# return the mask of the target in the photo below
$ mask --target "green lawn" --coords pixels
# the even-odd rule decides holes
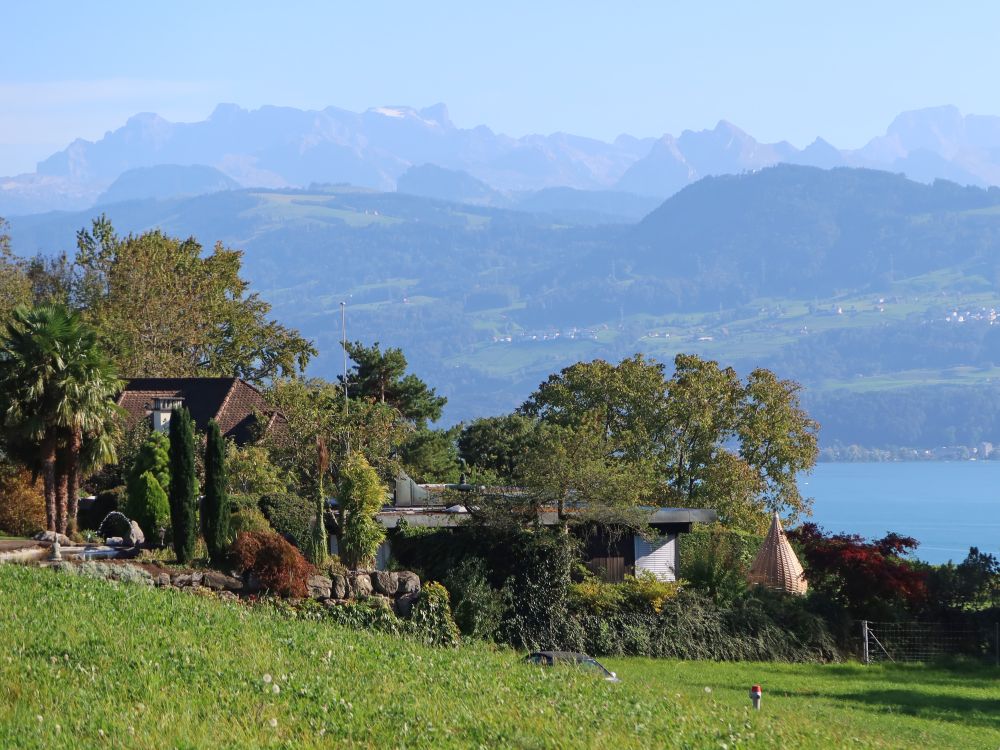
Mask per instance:
[[[516,653],[479,646],[440,651],[411,641],[340,629],[327,622],[289,621],[269,611],[183,593],[83,579],[32,568],[1,566],[0,577],[0,748],[412,747],[815,748],[868,747],[997,748],[1000,744],[1000,691],[995,670],[956,672],[937,669],[661,662],[643,659],[608,659],[623,681],[612,685],[573,670],[550,671],[521,664]],[[752,714],[746,692],[754,681],[764,686],[764,711]]]

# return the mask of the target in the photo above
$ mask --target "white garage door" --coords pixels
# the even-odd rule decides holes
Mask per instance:
[[[669,534],[649,542],[638,536],[634,537],[635,567],[637,576],[643,570],[651,571],[659,580],[668,581],[676,581],[677,563],[677,553],[676,534]]]

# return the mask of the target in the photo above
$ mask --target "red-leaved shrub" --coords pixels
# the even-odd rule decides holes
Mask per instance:
[[[251,531],[240,533],[232,547],[232,553],[236,564],[240,570],[254,574],[260,582],[262,587],[278,595],[288,597],[306,597],[308,577],[313,573],[313,568],[298,550],[277,533],[269,532]]]

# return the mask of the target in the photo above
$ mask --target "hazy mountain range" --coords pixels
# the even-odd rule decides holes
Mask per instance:
[[[316,112],[268,105],[254,111],[223,103],[204,122],[172,123],[154,114],[138,114],[96,142],[79,139],[38,164],[36,173],[0,178],[0,215],[20,215],[56,209],[76,210],[111,201],[201,194],[236,187],[290,188],[321,184],[349,184],[384,191],[401,191],[460,202],[509,207],[536,200],[536,192],[556,188],[605,193],[596,203],[626,202],[624,217],[641,215],[640,206],[651,207],[650,198],[662,200],[703,177],[757,170],[781,162],[822,167],[855,166],[898,172],[924,183],[939,178],[981,187],[1000,183],[1000,116],[962,115],[955,107],[945,106],[902,113],[885,132],[858,150],[841,150],[820,138],[801,150],[787,142],[763,143],[725,120],[713,129],[642,138],[622,134],[611,143],[565,133],[512,138],[485,127],[456,128],[443,104],[421,109],[399,106],[373,108],[361,113],[330,107]],[[639,197],[613,199],[611,192]]]

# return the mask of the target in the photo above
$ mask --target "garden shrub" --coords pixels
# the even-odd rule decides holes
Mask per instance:
[[[503,586],[504,616],[500,631],[502,639],[515,647],[527,650],[550,649],[568,649],[570,639],[567,634],[569,615],[569,594],[570,574],[576,560],[577,542],[560,528],[523,532],[511,541],[509,555],[514,563],[514,572]]]
[[[168,436],[161,432],[153,432],[146,439],[141,446],[130,469],[126,483],[127,492],[130,502],[134,492],[140,492],[139,481],[143,474],[150,471],[165,492],[169,492],[170,480],[170,458],[169,451],[170,445]]]
[[[410,618],[411,628],[425,643],[443,646],[457,646],[460,640],[458,627],[451,612],[449,591],[442,585],[431,581],[423,586],[412,609]]]
[[[205,483],[201,517],[202,534],[205,541],[210,562],[217,566],[223,560],[229,541],[230,504],[227,492],[226,465],[225,461],[226,446],[218,424],[215,420],[209,420],[204,459],[204,471]]]
[[[661,581],[650,571],[641,571],[638,576],[626,576],[621,583],[608,583],[589,575],[582,582],[569,584],[569,604],[573,610],[584,614],[601,615],[619,611],[634,612],[650,612],[659,613],[667,601],[678,595],[679,587],[678,583]]]
[[[342,471],[338,497],[344,516],[344,526],[340,539],[340,550],[343,561],[350,568],[373,568],[375,555],[381,542],[385,539],[385,530],[376,518],[386,499],[384,488],[376,472],[362,454],[353,454],[348,460]]]
[[[46,518],[45,501],[40,479],[34,480],[30,472],[5,463],[0,470],[0,530],[16,536],[30,536],[46,528]]]
[[[312,528],[313,511],[311,502],[299,496],[289,493],[267,495],[260,500],[260,508],[275,531],[293,544],[301,549],[309,542]]]
[[[273,533],[274,530],[267,518],[256,506],[251,507],[240,507],[231,514],[229,527],[230,543],[234,542],[240,533],[251,532],[266,532]]]
[[[726,528],[718,524],[699,528],[685,535],[679,540],[681,569],[688,586],[706,593],[719,603],[730,603],[742,595],[747,589],[747,574],[754,558],[763,541],[762,537]]]
[[[307,594],[307,580],[313,572],[313,568],[296,548],[278,534],[265,532],[246,532],[239,535],[232,548],[234,560],[239,570],[251,573],[258,579],[263,588],[280,596],[303,597]]]
[[[136,521],[144,533],[148,542],[159,539],[159,528],[169,528],[170,522],[170,511],[168,498],[164,489],[151,471],[147,471],[130,483],[125,512],[127,516]]]
[[[470,558],[463,561],[450,572],[444,583],[452,597],[454,618],[462,634],[466,636],[483,639],[493,639],[498,632],[503,611],[503,603],[499,592],[490,586],[487,576],[486,563],[480,558]]]
[[[170,504],[172,539],[178,562],[184,564],[193,559],[198,535],[197,513],[199,496],[194,441],[194,426],[189,411],[183,407],[172,412],[169,427],[170,486],[168,495]]]

